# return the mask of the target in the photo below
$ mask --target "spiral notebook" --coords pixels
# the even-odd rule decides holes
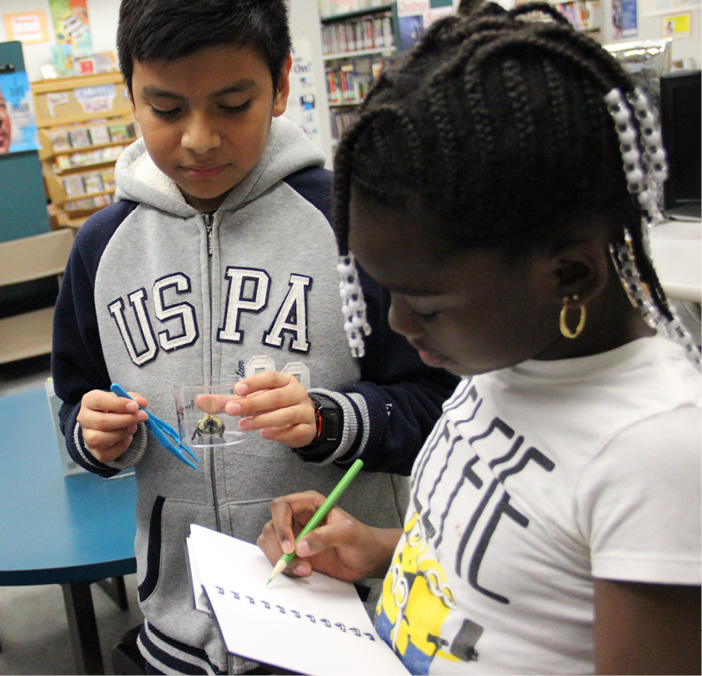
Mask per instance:
[[[233,654],[300,673],[313,675],[408,674],[407,670],[388,645],[379,638],[353,584],[340,581],[318,573],[303,579],[279,575],[269,585],[265,585],[273,568],[258,547],[197,525],[192,525],[186,542],[195,605],[197,609],[214,615],[228,651]]]

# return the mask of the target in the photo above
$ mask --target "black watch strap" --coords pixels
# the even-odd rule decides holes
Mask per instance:
[[[295,449],[298,454],[305,459],[319,461],[323,460],[338,448],[341,441],[343,430],[343,414],[340,405],[332,399],[323,395],[314,393],[307,393],[315,405],[317,428],[317,433],[314,441],[305,447]]]

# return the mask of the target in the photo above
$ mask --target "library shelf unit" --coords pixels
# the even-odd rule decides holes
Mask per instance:
[[[321,17],[322,45],[328,104],[331,111],[331,129],[334,146],[344,130],[355,116],[356,109],[363,101],[368,91],[386,65],[391,61],[399,43],[396,3],[392,2],[334,15]]]
[[[141,135],[138,126],[132,115],[130,104],[121,74],[113,72],[36,82],[32,85],[40,145],[39,153],[53,225],[78,228],[94,212],[112,203],[115,189],[114,166],[120,151]]]

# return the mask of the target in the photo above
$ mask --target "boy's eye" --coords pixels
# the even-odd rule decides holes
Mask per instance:
[[[170,109],[166,110],[159,109],[151,105],[152,112],[158,117],[164,119],[172,119],[176,117],[181,112],[179,108]]]
[[[241,104],[233,106],[225,105],[223,104],[220,106],[221,110],[228,114],[233,114],[242,112],[248,108],[250,104],[250,99],[245,102]]]

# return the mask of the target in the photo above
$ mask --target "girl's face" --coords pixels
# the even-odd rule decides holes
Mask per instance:
[[[352,190],[350,209],[349,248],[365,271],[391,293],[390,326],[409,340],[425,363],[461,375],[472,375],[512,366],[530,358],[549,358],[549,349],[560,342],[559,319],[561,300],[558,296],[554,257],[536,252],[517,262],[500,256],[498,250],[476,249],[453,253],[447,243],[436,240],[436,219],[420,207],[400,211],[372,203]]]

